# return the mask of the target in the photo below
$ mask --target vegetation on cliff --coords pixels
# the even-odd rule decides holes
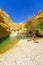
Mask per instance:
[[[43,10],[40,10],[38,13],[26,21],[26,22],[25,26],[28,31],[26,32],[31,32],[31,33],[35,32],[35,33],[39,35],[37,36],[43,36]]]

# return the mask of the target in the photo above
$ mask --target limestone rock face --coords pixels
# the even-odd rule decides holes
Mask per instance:
[[[40,10],[35,16],[36,18],[43,19],[43,10]]]
[[[20,30],[25,29],[25,22],[21,22],[17,24],[16,23],[15,30]]]
[[[43,36],[43,10],[41,10],[29,19],[26,21],[26,25],[25,26],[28,30],[28,32],[32,32],[33,34],[33,32],[38,33],[38,37],[39,35],[42,36]]]
[[[5,13],[1,8],[0,10],[0,39],[9,35],[11,30],[15,29],[14,28],[14,24],[15,25],[10,18],[7,13]]]

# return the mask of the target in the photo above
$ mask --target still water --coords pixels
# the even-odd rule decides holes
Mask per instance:
[[[0,41],[0,54],[4,53],[10,49],[17,44],[17,43],[19,39],[17,38],[12,37],[14,38],[12,38],[8,37],[8,38],[1,40]]]
[[[25,36],[18,36],[14,37],[10,37],[0,40],[0,54],[4,53],[9,50],[14,46],[15,46],[20,39],[24,39],[28,37]]]

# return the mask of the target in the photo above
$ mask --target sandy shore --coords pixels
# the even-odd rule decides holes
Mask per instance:
[[[28,41],[24,39],[25,40],[20,40],[15,48],[14,47],[5,53],[1,55],[0,56],[0,65],[43,65],[43,38],[42,40],[38,40],[39,43],[35,43],[32,39],[32,41]]]

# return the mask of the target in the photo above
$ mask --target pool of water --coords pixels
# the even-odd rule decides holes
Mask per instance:
[[[0,54],[4,53],[9,50],[14,46],[15,46],[20,39],[24,39],[28,37],[25,36],[18,36],[14,37],[8,37],[0,40]]]
[[[10,49],[17,44],[17,43],[19,39],[17,38],[12,37],[12,38],[9,37],[1,40],[0,41],[0,54],[4,53]]]

